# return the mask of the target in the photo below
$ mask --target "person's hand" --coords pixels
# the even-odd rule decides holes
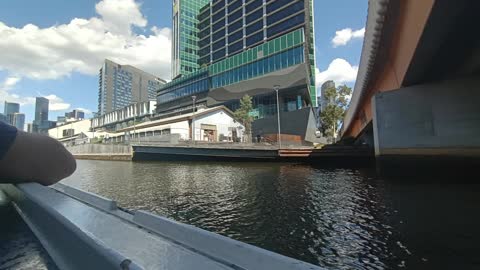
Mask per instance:
[[[54,139],[47,136],[36,134],[32,134],[18,131],[16,138],[5,156],[0,161],[0,183],[10,183],[33,182],[37,182],[44,185],[51,185],[72,174],[76,169],[76,162],[74,158],[65,148],[62,144]]]

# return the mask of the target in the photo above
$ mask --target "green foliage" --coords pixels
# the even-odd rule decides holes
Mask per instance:
[[[245,134],[250,137],[251,131],[251,126],[253,121],[253,117],[249,114],[253,109],[252,97],[248,96],[250,95],[244,95],[240,100],[240,107],[234,112],[234,116],[236,120],[242,123],[245,127]]]
[[[342,85],[337,88],[331,87],[326,89],[324,98],[329,101],[326,107],[322,109],[321,115],[320,116],[322,124],[322,131],[326,136],[333,137],[339,126],[344,117],[348,104],[348,97],[352,94],[352,89],[346,85]]]

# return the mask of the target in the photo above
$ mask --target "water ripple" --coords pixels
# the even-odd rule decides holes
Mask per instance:
[[[443,218],[440,207],[445,207],[445,198],[457,193],[456,200],[447,201],[453,209],[467,208],[476,213],[480,204],[478,193],[479,186],[464,188],[459,186],[435,189],[426,186],[392,183],[375,177],[370,171],[338,169],[334,170],[317,169],[307,166],[278,164],[252,163],[233,164],[229,163],[138,163],[79,161],[77,173],[63,182],[116,200],[125,208],[147,210],[286,255],[332,269],[395,269],[401,267],[421,269],[445,267],[448,256],[431,247],[430,242],[449,248],[450,241],[439,240],[450,231],[450,227],[442,226]],[[448,226],[470,227],[461,237],[461,244],[467,246],[462,251],[473,255],[466,260],[457,256],[457,262],[465,262],[463,269],[480,262],[476,258],[478,235],[476,231],[480,224],[478,218],[466,220],[464,215],[449,211],[453,218]]]

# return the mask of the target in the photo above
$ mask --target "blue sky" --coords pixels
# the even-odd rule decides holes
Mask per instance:
[[[169,79],[171,8],[171,0],[88,0],[76,1],[54,0],[16,0],[0,2],[0,49],[2,53],[0,60],[0,109],[3,113],[3,100],[21,102],[21,111],[25,113],[27,122],[31,122],[34,114],[33,96],[46,96],[51,102],[50,120],[55,120],[57,116],[76,108],[96,111],[98,91],[98,70],[104,57],[125,64],[131,64],[163,78]],[[319,81],[330,79],[353,86],[357,68],[359,64],[363,37],[363,30],[367,14],[367,0],[315,0],[315,19],[317,74]]]

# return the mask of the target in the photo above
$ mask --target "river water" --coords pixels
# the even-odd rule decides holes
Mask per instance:
[[[480,184],[454,184],[455,178],[448,184],[436,183],[430,179],[399,179],[393,180],[378,178],[373,170],[365,169],[325,169],[304,165],[269,163],[144,163],[93,161],[78,161],[78,168],[74,175],[62,182],[115,200],[124,208],[146,210],[279,253],[331,269],[480,269],[480,236],[479,232]]]

